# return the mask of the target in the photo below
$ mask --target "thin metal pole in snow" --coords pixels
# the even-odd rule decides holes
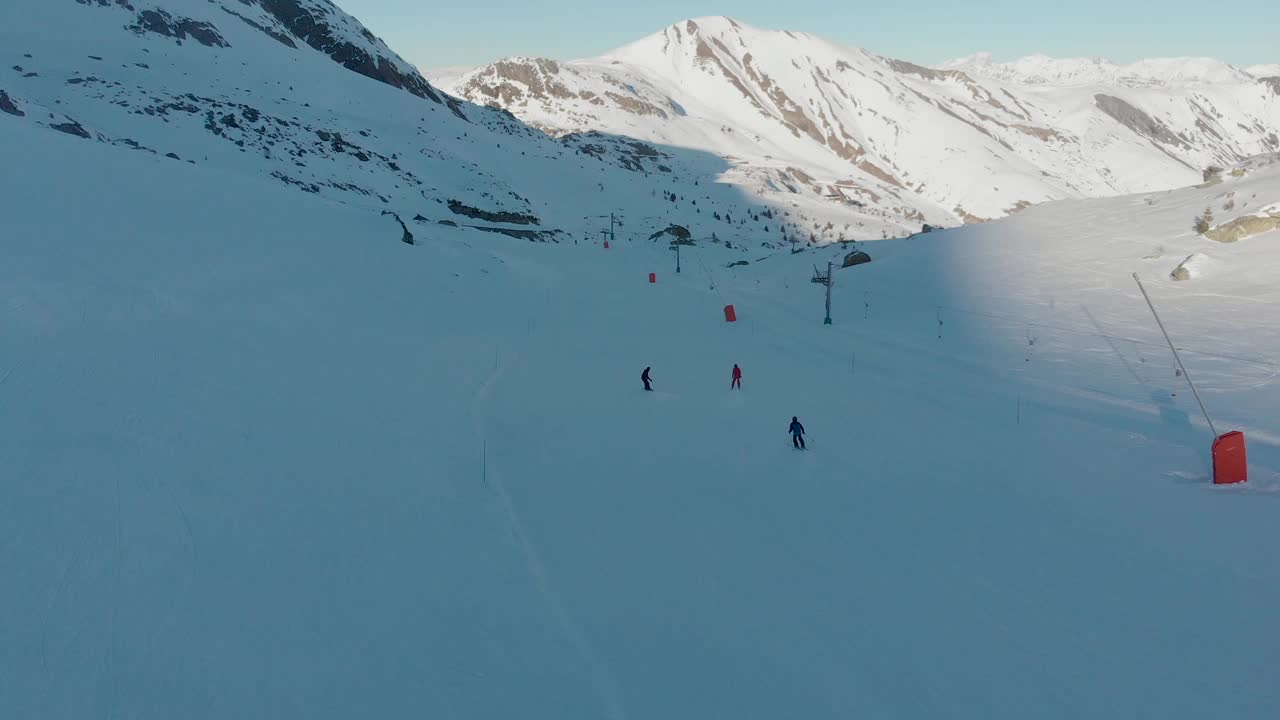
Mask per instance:
[[[1166,340],[1183,375],[1186,379],[1215,438],[1219,437],[1217,431],[1192,379],[1186,369],[1146,290],[1136,271],[1133,276]]]
[[[828,261],[828,271],[826,277],[826,291],[825,308],[826,312],[824,324],[828,325],[832,325],[831,312],[831,289],[833,282],[832,267],[833,263]]]

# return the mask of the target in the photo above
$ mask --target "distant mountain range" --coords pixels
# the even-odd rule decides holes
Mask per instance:
[[[464,72],[453,70],[434,77],[443,90],[476,103],[499,107],[553,135],[597,131],[716,154],[732,165],[723,178],[752,195],[767,197],[807,196],[850,206],[869,218],[906,227],[921,223],[950,224],[1001,217],[1042,201],[1168,189],[1200,181],[1205,168],[1280,149],[1280,72],[1272,65],[1241,70],[1220,61],[1196,58],[1149,60],[1122,66],[1101,59],[1059,60],[1038,56],[1000,64],[984,53],[931,68],[837,45],[806,33],[761,30],[722,16],[688,20],[597,58],[567,62],[517,56]]]

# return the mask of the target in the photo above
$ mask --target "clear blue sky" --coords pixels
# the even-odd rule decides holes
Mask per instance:
[[[1138,2],[1131,0],[879,0],[870,3],[835,0],[738,0],[731,2],[695,2],[672,0],[642,0],[620,3],[579,0],[335,0],[344,9],[361,20],[403,56],[423,68],[479,64],[515,54],[567,59],[598,54],[690,17],[724,14],[758,27],[807,31],[839,43],[868,48],[873,52],[927,64],[988,49],[1001,61],[1039,52],[1062,57],[1103,56],[1122,63],[1146,57],[1213,56],[1238,65],[1280,62],[1280,0],[1173,0]]]

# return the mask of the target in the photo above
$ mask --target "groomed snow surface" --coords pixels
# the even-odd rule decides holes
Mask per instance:
[[[0,136],[7,172],[0,175],[0,497],[0,718],[69,718],[1273,718],[1280,714],[1277,552],[1280,546],[1277,235],[1221,246],[1191,235],[1191,216],[1232,188],[1243,213],[1280,200],[1280,175],[1265,170],[1210,189],[1036,207],[1007,222],[865,246],[875,261],[837,274],[831,327],[822,326],[822,290],[808,278],[835,250],[774,256],[731,271],[702,248],[688,248],[678,277],[667,249],[650,243],[540,245],[440,226],[405,246],[392,219],[277,187],[13,123]],[[1130,278],[1145,277],[1220,427],[1248,429],[1252,482],[1224,489],[1209,485],[1208,432]],[[1177,284],[1167,274],[1192,251],[1215,260],[1202,276]],[[785,431],[794,414],[809,428],[810,451],[793,451]],[[733,362],[744,368],[744,390],[728,390]],[[656,393],[641,391],[639,372],[652,365]]]

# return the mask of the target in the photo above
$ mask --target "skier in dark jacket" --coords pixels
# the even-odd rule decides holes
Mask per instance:
[[[641,378],[644,385],[644,389],[647,391],[652,391],[650,373],[651,367],[646,367],[643,372]]]
[[[732,389],[736,388],[741,390],[741,382],[742,372],[736,363],[733,368],[731,376],[732,377],[731,388]]]
[[[803,436],[805,432],[803,425],[798,421],[797,417],[793,417],[790,426],[790,432],[793,438],[793,446],[798,449],[806,449],[805,442]]]

